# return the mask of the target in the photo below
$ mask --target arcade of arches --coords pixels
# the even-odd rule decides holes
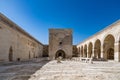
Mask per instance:
[[[115,53],[116,55],[115,51],[118,52],[120,51],[118,51],[120,48],[120,44],[118,40],[117,44],[116,46],[115,38],[112,34],[108,34],[103,40],[102,42],[100,39],[95,40],[93,44],[93,42],[89,42],[88,44],[80,45],[78,48],[78,52],[80,55],[80,57],[89,58],[101,59],[110,60],[115,60],[116,56]],[[119,52],[117,55],[117,60],[119,57]]]
[[[95,34],[90,37],[77,45],[78,52],[80,56],[80,57],[85,58],[93,58],[95,60],[113,60],[119,62],[120,62],[120,20],[119,20],[114,23],[108,26],[102,30]]]

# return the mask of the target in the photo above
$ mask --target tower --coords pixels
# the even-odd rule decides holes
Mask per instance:
[[[63,58],[71,58],[72,56],[72,30],[70,29],[49,29],[49,55],[50,59],[55,59],[60,56]]]

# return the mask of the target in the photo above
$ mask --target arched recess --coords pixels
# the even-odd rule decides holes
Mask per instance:
[[[9,49],[9,58],[8,56],[9,60],[9,61],[13,61],[13,50],[12,45]]]
[[[83,57],[83,45],[81,48],[81,57]]]
[[[93,46],[91,42],[90,42],[88,46],[88,57],[89,59],[92,55],[92,52]]]
[[[87,45],[85,45],[84,48],[84,57],[87,57]]]
[[[34,59],[36,56],[34,51],[33,54]]]
[[[56,53],[55,58],[57,58],[61,56],[63,58],[65,58],[65,52],[62,50],[58,50]]]
[[[29,59],[31,59],[31,52],[29,50]]]
[[[80,53],[81,49],[79,46],[79,49],[78,56],[81,56],[81,51]]]
[[[106,36],[105,40],[104,38],[104,43],[103,47],[104,55],[103,57],[108,60],[114,60],[114,47],[115,39],[113,35],[109,34],[110,35]]]
[[[101,58],[101,43],[99,39],[98,38],[95,42],[94,52],[95,56],[93,57],[97,58]]]

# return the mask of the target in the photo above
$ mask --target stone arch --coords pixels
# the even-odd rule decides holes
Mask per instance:
[[[95,56],[93,57],[97,58],[101,58],[101,42],[98,38],[95,42],[94,51]]]
[[[85,43],[84,50],[84,57],[87,57],[87,45]]]
[[[55,59],[61,56],[62,58],[66,58],[64,57],[66,56],[64,51],[62,50],[58,50],[55,55]]]
[[[93,45],[91,41],[88,46],[88,57],[89,59],[92,55],[92,53]]]
[[[13,61],[13,50],[12,45],[9,49],[9,61]]]
[[[114,59],[114,49],[113,48],[109,48],[107,51],[107,59],[112,60]]]
[[[115,39],[113,35],[111,34],[110,34],[106,36],[104,40],[103,48],[104,56],[103,57],[108,60],[108,59],[113,60],[114,60],[114,47]],[[110,55],[111,54],[113,55]]]
[[[83,57],[83,46],[81,46],[81,57]]]

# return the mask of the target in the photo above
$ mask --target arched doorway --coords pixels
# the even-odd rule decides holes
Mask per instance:
[[[80,53],[81,49],[79,46],[79,50],[78,54],[79,58],[81,55],[81,51]]]
[[[57,58],[61,56],[63,58],[65,58],[65,52],[62,50],[58,50],[56,53],[55,58]]]
[[[114,60],[114,49],[110,48],[107,50],[107,59],[112,60]]]
[[[108,60],[114,60],[114,47],[115,39],[113,35],[110,34],[105,38],[103,47],[104,53],[104,58]]]
[[[99,39],[97,39],[95,43],[94,51],[95,55],[94,57],[97,58],[101,58],[101,43]]]
[[[81,48],[81,57],[83,57],[83,45]]]
[[[92,56],[92,50],[93,46],[91,42],[90,41],[88,48],[88,58],[91,58]]]
[[[85,45],[84,48],[84,57],[87,57],[87,45]]]
[[[9,61],[13,61],[13,50],[11,46],[9,49]]]

